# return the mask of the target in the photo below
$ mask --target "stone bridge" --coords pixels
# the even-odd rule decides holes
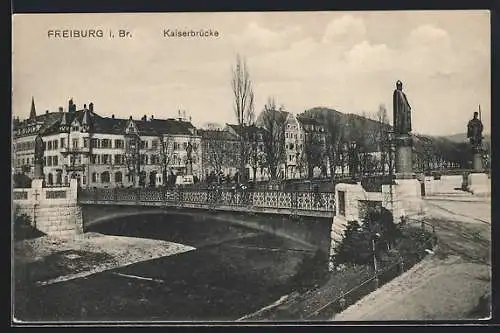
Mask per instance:
[[[219,220],[267,232],[296,241],[314,248],[320,248],[327,252],[330,242],[330,230],[335,209],[334,193],[330,192],[241,191],[223,190],[204,190],[149,188],[80,189],[75,182],[71,182],[70,187],[60,188],[45,188],[40,182],[29,189],[14,189],[14,203],[18,209],[31,217],[33,224],[43,232],[58,235],[87,231],[91,226],[108,221],[130,216],[140,216],[153,214],[188,215],[204,221]]]
[[[190,216],[205,221],[217,220],[271,233],[281,237],[290,239],[316,249],[321,249],[327,252],[330,242],[329,236],[335,205],[334,192],[304,192],[258,191],[205,190],[176,189],[172,190],[161,188],[124,189],[120,188],[111,189],[79,189],[78,194],[78,203],[82,210],[82,216],[84,231],[96,224],[123,217],[161,214]]]
[[[180,208],[197,209],[209,211],[239,212],[261,214],[275,214],[279,215],[313,217],[333,218],[335,207],[334,192],[295,192],[273,191],[243,191],[221,190],[200,190],[180,189],[172,190],[161,188],[114,188],[112,189],[78,189],[78,204],[83,205],[100,205],[107,206],[112,205],[141,207],[170,208],[182,209]],[[88,221],[89,224],[95,221]]]

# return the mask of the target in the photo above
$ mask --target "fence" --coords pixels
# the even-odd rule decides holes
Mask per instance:
[[[219,206],[236,207],[248,207],[269,208],[326,212],[334,212],[335,208],[334,192],[307,192],[259,191],[216,189],[212,190],[204,189],[186,189],[180,188],[175,190],[160,188],[114,188],[112,189],[80,189],[78,193],[78,198],[80,202],[90,201],[93,202],[118,202],[122,201],[135,202],[139,204],[142,202],[153,202],[178,205],[187,204],[201,205],[201,208],[214,208]]]

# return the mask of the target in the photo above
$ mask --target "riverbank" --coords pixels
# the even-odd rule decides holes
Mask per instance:
[[[141,238],[107,235],[92,232],[63,238],[58,238],[45,235],[37,238],[17,241],[14,245],[15,280],[24,284],[46,285],[82,277],[148,260],[174,255],[195,249],[194,247],[166,241]]]

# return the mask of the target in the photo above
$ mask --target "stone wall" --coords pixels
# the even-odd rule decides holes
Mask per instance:
[[[348,222],[353,221],[362,222],[363,214],[363,206],[366,206],[366,202],[372,202],[392,212],[393,214],[394,223],[401,223],[401,217],[406,217],[413,218],[422,216],[424,207],[421,195],[421,183],[415,179],[397,179],[395,185],[382,185],[382,192],[368,192],[364,190],[360,183],[354,184],[338,183],[335,188],[336,211],[331,228],[330,239],[331,237],[330,252],[331,257],[335,254],[335,249],[342,240]],[[344,198],[344,204],[341,203],[342,197]]]
[[[450,193],[457,189],[462,189],[463,177],[462,175],[442,175],[439,180],[432,177],[425,177],[425,195],[428,196],[436,195],[444,193]]]
[[[77,202],[77,179],[72,179],[69,187],[43,187],[42,180],[35,180],[32,183],[32,187],[27,189],[14,189],[14,207],[20,213],[24,213],[30,217],[32,225],[41,231],[49,235],[58,236],[65,236],[83,232],[82,212]]]

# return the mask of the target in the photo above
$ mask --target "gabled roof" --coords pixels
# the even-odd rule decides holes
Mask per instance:
[[[59,126],[61,125],[61,121],[65,118],[67,124],[72,124],[75,119],[81,124],[83,120],[85,110],[80,110],[73,112],[57,112],[47,113],[41,116],[37,116],[37,122],[44,122],[40,130],[40,135],[46,135],[55,134],[59,132]],[[93,112],[87,111],[92,123],[95,124],[97,119],[103,119],[102,117]]]
[[[320,126],[321,124],[320,122],[315,119],[312,118],[299,115],[295,118],[303,125],[309,125]]]
[[[255,125],[252,125],[243,127],[242,125],[232,124],[226,124],[226,127],[232,131],[233,131],[235,135],[239,135],[240,136],[245,132],[251,134],[256,134],[261,133],[265,130],[264,129]]]
[[[169,119],[152,119],[150,120],[136,120],[134,121],[139,131],[139,135],[158,135],[162,134],[179,135],[193,135],[195,127],[189,122],[181,120]]]
[[[71,112],[54,112],[46,113],[42,115],[36,116],[36,123],[42,123],[40,130],[40,135],[47,135],[59,133],[62,120],[67,124],[71,124],[76,120],[81,124],[86,123],[92,125],[90,130],[94,133],[111,134],[120,135],[124,133],[129,120],[110,117],[103,117],[88,109]],[[149,120],[132,120],[139,131],[139,135],[149,135],[153,136],[166,134],[177,135],[192,135],[196,133],[196,129],[192,123],[188,121],[173,119],[153,119]],[[21,122],[15,125],[15,127],[20,127],[35,120],[26,120],[25,123]]]
[[[202,140],[217,140],[234,141],[238,141],[238,137],[232,133],[228,131],[224,130],[199,130],[199,132],[200,136],[201,134]]]

